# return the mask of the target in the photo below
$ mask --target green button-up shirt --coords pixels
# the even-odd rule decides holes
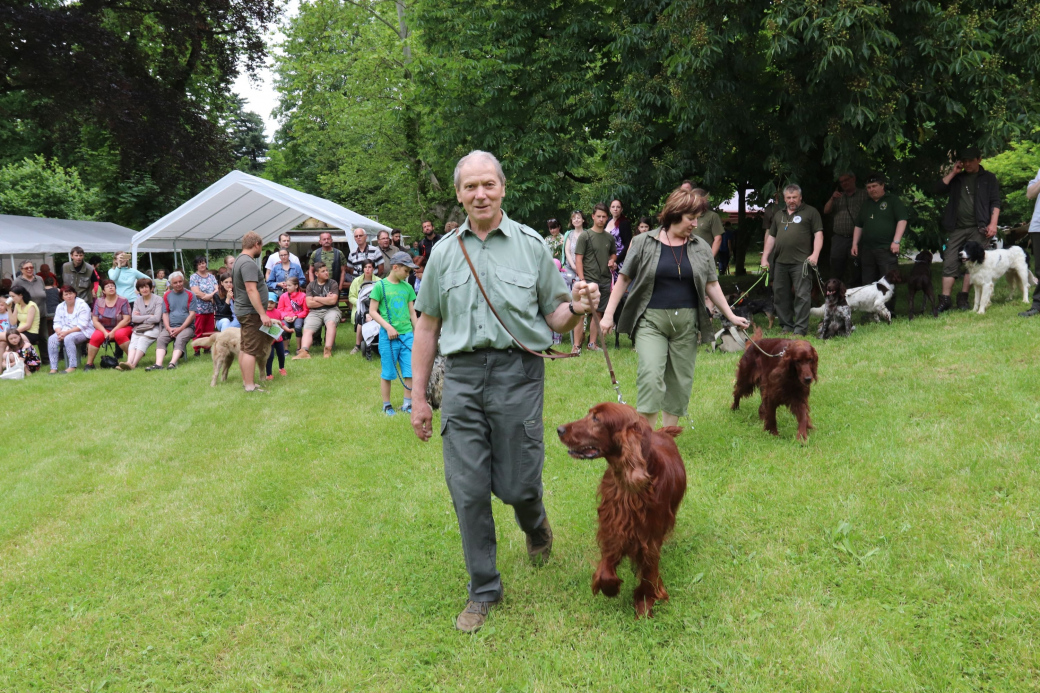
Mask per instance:
[[[633,238],[625,262],[620,272],[631,280],[628,296],[620,316],[616,321],[620,332],[633,336],[640,319],[645,312],[653,293],[656,276],[663,246],[658,237],[663,231],[659,228]],[[691,281],[695,284],[698,300],[697,311],[702,343],[708,343],[713,337],[710,318],[705,307],[706,285],[719,279],[709,243],[692,234],[686,247],[692,271]]]
[[[440,352],[445,355],[487,348],[504,349],[517,346],[488,308],[459,246],[460,234],[484,288],[498,313],[516,337],[528,347],[537,351],[547,349],[552,345],[552,333],[544,318],[570,299],[569,292],[544,240],[532,229],[511,220],[503,213],[502,223],[482,241],[470,230],[468,220],[457,230],[445,236],[432,248],[415,305],[416,311],[442,320],[439,342]]]
[[[693,234],[705,241],[710,249],[715,237],[723,235],[725,230],[718,214],[711,210],[706,210],[697,220],[697,226],[694,227]]]

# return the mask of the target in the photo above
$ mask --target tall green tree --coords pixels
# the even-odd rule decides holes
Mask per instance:
[[[299,14],[286,24],[282,55],[276,59],[277,87],[280,94],[279,112],[284,123],[277,135],[265,176],[337,201],[387,224],[417,230],[421,217],[443,211],[446,191],[423,159],[414,90],[412,46],[404,16],[398,17],[398,5],[385,2],[318,0],[301,6]]]
[[[85,184],[76,170],[64,168],[54,161],[48,161],[39,155],[0,167],[0,214],[79,220],[94,220],[102,200],[99,192]]]
[[[258,173],[263,170],[264,163],[269,146],[266,138],[264,122],[260,115],[254,112],[245,110],[244,100],[240,97],[236,97],[235,111],[228,124],[230,133],[233,156],[238,163],[238,168],[248,173]]]
[[[234,109],[229,86],[241,67],[254,70],[265,57],[264,30],[277,14],[275,0],[72,0],[6,0],[0,7],[0,164],[38,153],[84,170],[88,165],[100,174],[106,199],[117,200],[142,189],[135,180],[158,192],[158,200],[177,200],[207,183],[234,163],[222,120]],[[140,199],[132,206],[145,207]]]

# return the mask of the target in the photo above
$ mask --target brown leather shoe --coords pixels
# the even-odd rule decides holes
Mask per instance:
[[[297,352],[297,354],[291,360],[298,360],[307,359],[311,358],[309,352],[302,349]]]
[[[489,602],[481,602],[468,600],[465,608],[456,619],[456,628],[461,631],[468,633],[475,633],[483,626],[492,607],[498,604],[501,600]]]
[[[531,533],[526,534],[526,543],[529,556],[535,565],[542,565],[546,563],[550,557],[553,541],[553,534],[547,516],[546,516],[540,526]]]
[[[330,347],[324,347],[323,356],[325,358],[330,358],[332,354],[332,348]]]

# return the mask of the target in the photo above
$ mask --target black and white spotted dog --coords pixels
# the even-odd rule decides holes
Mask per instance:
[[[973,311],[983,315],[990,304],[995,282],[1001,277],[1006,275],[1013,297],[1021,290],[1023,302],[1030,303],[1029,286],[1037,284],[1037,278],[1030,273],[1025,252],[1017,246],[1001,250],[986,250],[978,242],[968,241],[958,255],[970,274],[970,280],[975,290]]]
[[[838,336],[849,336],[856,329],[852,322],[852,310],[846,299],[846,290],[842,281],[833,277],[825,284],[825,301],[823,318],[818,328],[817,337],[824,340]]]

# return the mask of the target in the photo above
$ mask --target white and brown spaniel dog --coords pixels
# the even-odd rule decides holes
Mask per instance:
[[[1013,299],[1021,289],[1023,302],[1030,303],[1029,286],[1037,284],[1037,279],[1029,272],[1026,255],[1020,247],[1016,246],[1001,250],[986,250],[978,242],[968,241],[959,253],[960,260],[969,274],[971,283],[975,289],[973,310],[982,315],[990,304],[995,282],[1001,277],[1006,275]]]
[[[890,324],[892,317],[885,304],[894,297],[895,285],[904,282],[898,270],[892,270],[877,282],[847,289],[845,293],[847,304],[852,310],[867,313],[874,322],[882,320]],[[810,312],[813,316],[823,318],[826,311],[826,305],[812,308]]]

